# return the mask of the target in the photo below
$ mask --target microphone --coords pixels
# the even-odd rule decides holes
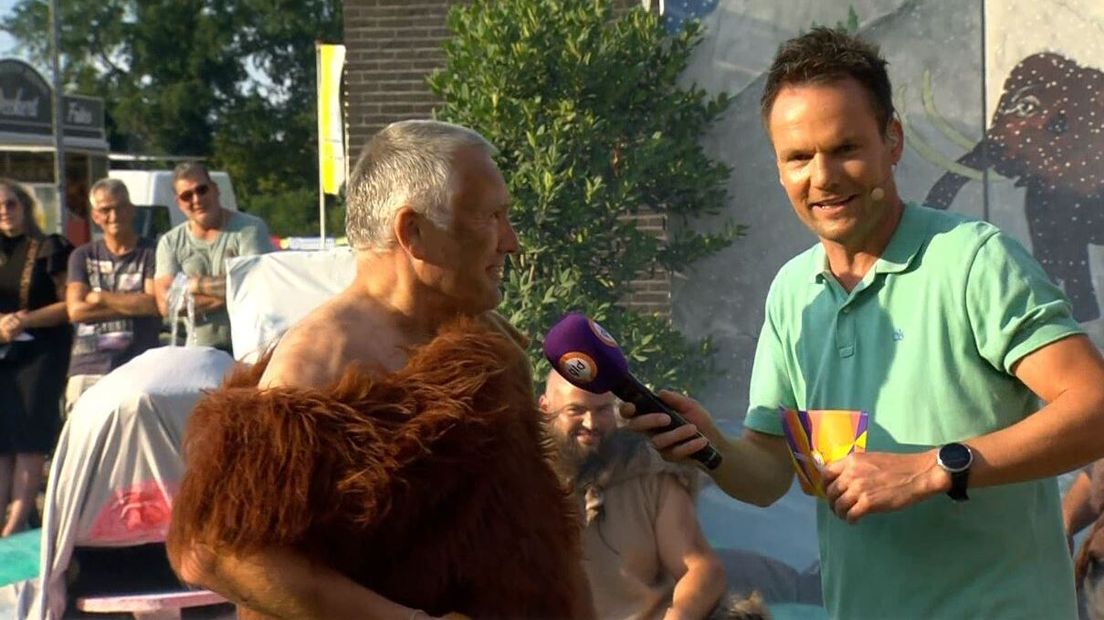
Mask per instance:
[[[875,202],[881,202],[885,197],[885,190],[881,186],[877,186],[871,191],[870,195],[871,199]]]
[[[634,405],[638,413],[666,413],[672,420],[667,427],[656,432],[669,430],[688,424],[684,418],[665,404],[629,372],[626,358],[611,335],[597,323],[577,311],[566,315],[546,333],[543,349],[546,357],[555,369],[569,382],[580,389],[597,394],[611,392],[619,398]],[[719,466],[723,458],[712,445],[708,445],[690,456],[712,470]]]

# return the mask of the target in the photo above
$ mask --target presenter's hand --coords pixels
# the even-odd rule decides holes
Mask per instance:
[[[853,523],[870,514],[898,510],[950,489],[950,475],[937,465],[935,449],[921,453],[905,454],[875,452],[854,454],[825,466],[823,473],[829,507],[840,518]]]
[[[711,443],[718,446],[725,440],[714,424],[708,412],[695,400],[684,395],[667,390],[661,390],[657,395],[667,405],[685,418],[688,424],[669,431],[657,432],[657,429],[664,429],[670,422],[670,417],[663,413],[636,414],[635,407],[630,403],[623,403],[621,407],[621,416],[628,420],[627,428],[635,432],[654,433],[651,438],[653,446],[668,461],[681,461]]]

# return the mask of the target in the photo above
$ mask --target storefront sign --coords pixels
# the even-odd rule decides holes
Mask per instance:
[[[12,59],[0,60],[0,132],[29,134],[52,135],[52,112],[51,89],[41,75],[27,63]],[[64,95],[62,99],[63,111],[62,119],[64,135],[68,136],[103,140],[105,136],[104,125],[104,104],[102,99],[80,96]]]

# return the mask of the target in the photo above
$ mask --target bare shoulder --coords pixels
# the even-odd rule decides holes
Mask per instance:
[[[360,364],[369,367],[388,363],[379,346],[381,339],[373,339],[372,335],[380,331],[370,306],[343,296],[338,296],[318,307],[286,332],[277,346],[260,382],[261,388],[278,386],[323,387],[339,379],[351,364]]]

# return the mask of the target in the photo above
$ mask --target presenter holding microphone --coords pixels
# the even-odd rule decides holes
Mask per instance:
[[[865,451],[826,465],[827,499],[816,503],[824,600],[831,618],[1077,618],[1072,567],[1064,536],[1055,475],[1081,466],[1104,455],[1104,360],[1072,317],[1069,301],[1022,246],[991,224],[905,202],[898,193],[893,169],[904,155],[904,129],[895,114],[886,63],[874,46],[838,30],[816,28],[782,45],[767,74],[761,107],[783,189],[798,219],[817,236],[817,243],[782,266],[771,284],[756,349],[743,437],[723,438],[697,403],[676,394],[659,395],[691,424],[654,434],[653,444],[669,458],[684,458],[710,442],[724,459],[710,474],[723,490],[739,500],[768,506],[791,487],[792,471],[778,408],[868,410],[870,431]],[[647,413],[631,419],[630,429],[655,432],[668,426],[665,414]]]

